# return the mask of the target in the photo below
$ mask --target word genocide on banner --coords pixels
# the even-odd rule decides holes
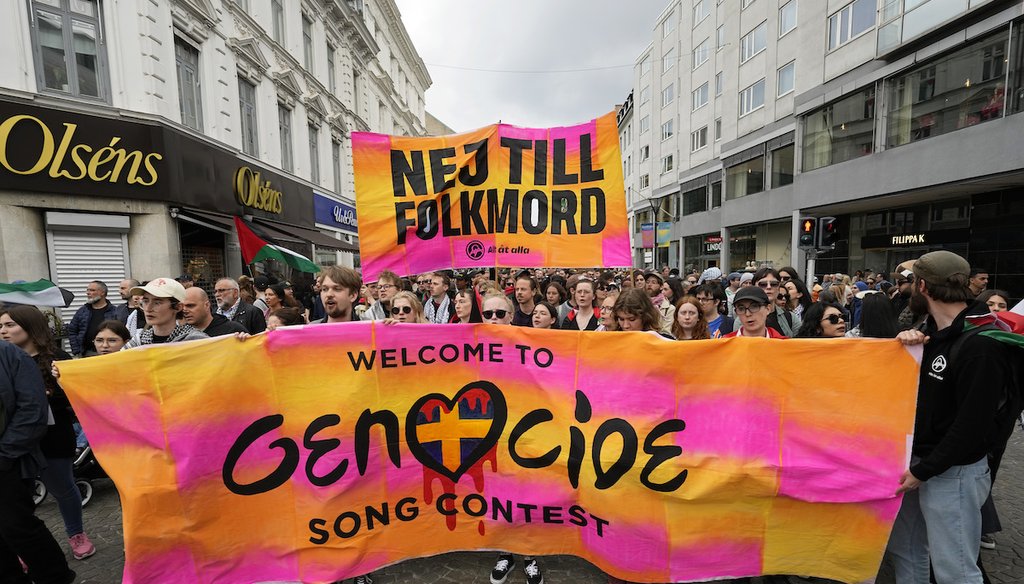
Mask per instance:
[[[919,357],[895,341],[833,340],[825,351],[821,341],[745,339],[675,343],[642,333],[598,334],[477,325],[348,323],[281,329],[240,342],[233,337],[151,347],[61,364],[62,380],[102,465],[116,483],[123,504],[126,584],[206,584],[277,581],[325,582],[353,577],[402,560],[460,550],[500,549],[523,554],[574,554],[615,576],[635,582],[680,582],[775,574],[801,574],[851,582],[865,582],[876,574],[900,500],[893,493],[906,464],[913,425]],[[878,364],[878,382],[858,388],[855,400],[845,388],[813,381],[867,362]]]
[[[611,113],[578,126],[531,130],[507,125],[494,125],[463,134],[433,138],[413,138],[353,132],[356,201],[360,218],[360,251],[364,276],[371,281],[384,269],[404,275],[441,269],[504,266],[539,267],[629,266],[631,262],[622,169],[615,113]]]

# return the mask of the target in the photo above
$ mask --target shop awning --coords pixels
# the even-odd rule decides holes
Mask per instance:
[[[233,218],[230,216],[222,215],[190,209],[181,209],[177,211],[176,218],[180,220],[195,224],[211,229],[228,234],[233,233],[235,228]]]
[[[313,244],[319,248],[327,248],[354,253],[358,253],[358,247],[345,241],[333,238],[316,230],[254,218],[254,222],[261,226],[273,231],[270,235],[274,237],[296,239]]]

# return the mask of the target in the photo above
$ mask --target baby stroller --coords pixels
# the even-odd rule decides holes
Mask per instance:
[[[103,478],[107,476],[93,454],[91,447],[87,446],[76,449],[76,456],[73,466],[73,472],[75,483],[81,494],[83,509],[90,502],[94,492],[91,480]],[[49,494],[43,482],[37,478],[34,483],[33,502],[37,506],[43,502]]]

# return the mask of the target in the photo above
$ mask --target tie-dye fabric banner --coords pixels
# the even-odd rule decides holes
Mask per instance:
[[[394,325],[355,323],[287,328],[245,340],[223,338],[138,349],[59,364],[64,384],[101,463],[117,485],[123,504],[127,584],[200,584],[278,581],[328,582],[365,573],[405,559],[459,550],[495,549],[533,555],[570,554],[587,559],[608,573],[633,582],[679,582],[771,574],[794,574],[861,583],[875,575],[900,501],[893,495],[906,464],[916,401],[918,359],[896,341],[735,339],[726,341],[671,342],[651,334],[550,331],[489,325]],[[834,383],[837,372],[860,370],[872,362],[872,383]]]
[[[360,253],[364,278],[372,282],[383,269],[405,276],[441,269],[506,266],[523,267],[631,266],[623,175],[615,112],[576,126],[545,129],[529,129],[500,124],[457,135],[426,138],[415,138],[356,132],[352,134],[357,209],[360,220]]]

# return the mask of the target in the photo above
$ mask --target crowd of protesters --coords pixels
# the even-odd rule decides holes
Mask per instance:
[[[77,311],[66,329],[70,355],[61,349],[40,310],[30,306],[0,307],[0,377],[0,582],[29,582],[12,576],[15,570],[42,584],[72,582],[74,577],[53,537],[33,514],[29,489],[21,480],[39,477],[57,499],[74,558],[84,559],[96,551],[85,532],[79,493],[72,477],[71,463],[78,440],[73,412],[57,378],[56,360],[102,355],[146,345],[188,341],[221,335],[249,336],[287,326],[372,320],[393,323],[481,323],[579,331],[641,331],[666,340],[708,340],[744,337],[783,338],[899,338],[908,345],[939,337],[962,324],[965,314],[1007,311],[1011,299],[1007,291],[987,290],[988,274],[945,252],[899,265],[890,273],[827,274],[806,283],[792,266],[726,273],[717,268],[682,275],[677,271],[514,269],[433,272],[405,278],[386,270],[373,282],[364,282],[355,269],[327,266],[306,288],[268,275],[217,279],[210,295],[186,277],[119,281],[120,303],[109,302],[107,283],[95,280],[86,289],[86,304]],[[956,469],[995,473],[1001,451],[998,437],[964,428],[961,424],[980,423],[977,403],[970,423],[956,417],[976,396],[939,397],[925,390],[923,376],[913,462],[900,487],[916,506],[898,519],[889,551],[896,563],[898,582],[928,582],[930,545],[931,565],[938,583],[983,581],[979,547],[994,548],[993,532],[1000,530],[988,483],[966,494],[930,493],[928,481]],[[927,506],[966,503],[969,509],[955,518],[967,522],[974,534],[951,536],[950,520],[940,519]],[[516,563],[513,555],[501,553],[490,575],[491,584],[503,584]],[[544,582],[538,561],[527,557],[524,567],[528,584]],[[964,443],[954,448],[941,440],[953,426]],[[999,353],[990,347],[987,356],[972,351],[972,368]],[[944,418],[921,419],[921,409],[943,411]],[[935,549],[962,561],[937,561]],[[989,363],[986,381],[1003,366]],[[975,517],[973,504],[988,509]],[[371,576],[360,576],[356,583],[372,582]],[[45,399],[53,416],[48,425]]]

